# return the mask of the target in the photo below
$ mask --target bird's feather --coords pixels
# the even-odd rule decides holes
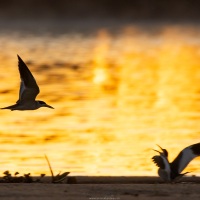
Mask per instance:
[[[198,143],[193,145],[192,145],[185,148],[181,151],[171,164],[171,170],[176,174],[180,174],[187,166],[192,160],[198,156],[200,156],[200,143]]]
[[[152,159],[153,161],[156,165],[157,166],[162,169],[166,168],[165,167],[165,164],[163,158],[161,156],[157,155],[155,156],[153,156]]]
[[[37,84],[35,79],[30,71],[26,65],[20,57],[18,55],[18,67],[20,74],[21,81],[19,95],[19,100],[16,102],[19,103],[29,101],[34,101],[36,97],[39,93],[39,88]]]

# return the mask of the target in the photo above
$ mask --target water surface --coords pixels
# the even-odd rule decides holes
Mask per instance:
[[[74,175],[114,175],[118,176],[135,175],[156,175],[157,169],[151,161],[151,157],[156,153],[152,149],[158,144],[169,150],[169,159],[173,160],[180,150],[189,145],[200,141],[200,30],[199,26],[182,25],[150,26],[126,25],[114,30],[106,28],[98,28],[90,34],[80,31],[71,32],[63,31],[59,32],[38,34],[20,31],[0,32],[0,74],[1,78],[0,91],[0,106],[4,107],[15,103],[18,99],[19,79],[16,54],[20,55],[27,64],[38,82],[41,92],[37,97],[56,108],[54,109],[43,108],[33,111],[14,111],[4,110],[0,112],[1,117],[0,130],[0,149],[1,157],[0,172],[7,170],[13,172],[18,171],[22,173],[31,172],[34,176],[43,173],[50,174],[44,155],[47,154],[55,172],[69,171]],[[196,158],[186,170],[196,175],[200,175],[200,159]]]

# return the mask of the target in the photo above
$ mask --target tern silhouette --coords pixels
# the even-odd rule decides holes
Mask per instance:
[[[180,178],[190,172],[186,172],[182,174],[181,173],[193,159],[200,155],[200,143],[198,143],[189,146],[183,149],[174,160],[174,161],[170,163],[168,160],[168,151],[165,149],[164,149],[158,145],[162,151],[163,152],[161,152],[157,150],[153,150],[159,153],[159,155],[156,155],[152,157],[153,162],[159,167],[158,171],[158,175],[165,181],[171,182],[178,178]]]
[[[46,107],[54,109],[53,108],[53,107],[47,104],[43,101],[39,100],[35,100],[36,96],[38,95],[40,91],[35,79],[30,71],[24,62],[20,57],[18,54],[18,67],[20,75],[21,81],[19,93],[19,98],[16,104],[6,107],[0,109],[10,109],[11,111],[16,110],[35,110],[41,107]]]

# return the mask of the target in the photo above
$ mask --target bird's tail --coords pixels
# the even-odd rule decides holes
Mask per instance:
[[[12,112],[16,106],[16,105],[17,104],[6,107],[0,109],[10,109]]]

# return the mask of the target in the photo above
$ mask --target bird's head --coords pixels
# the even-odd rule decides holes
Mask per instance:
[[[47,107],[53,109],[55,109],[53,107],[47,104],[43,101],[39,101],[41,100],[37,101],[40,107]]]
[[[158,145],[157,146],[163,151],[161,152],[157,150],[154,150],[153,148],[153,150],[157,152],[161,155],[166,157],[167,159],[168,157],[168,151],[165,149],[164,149]]]

